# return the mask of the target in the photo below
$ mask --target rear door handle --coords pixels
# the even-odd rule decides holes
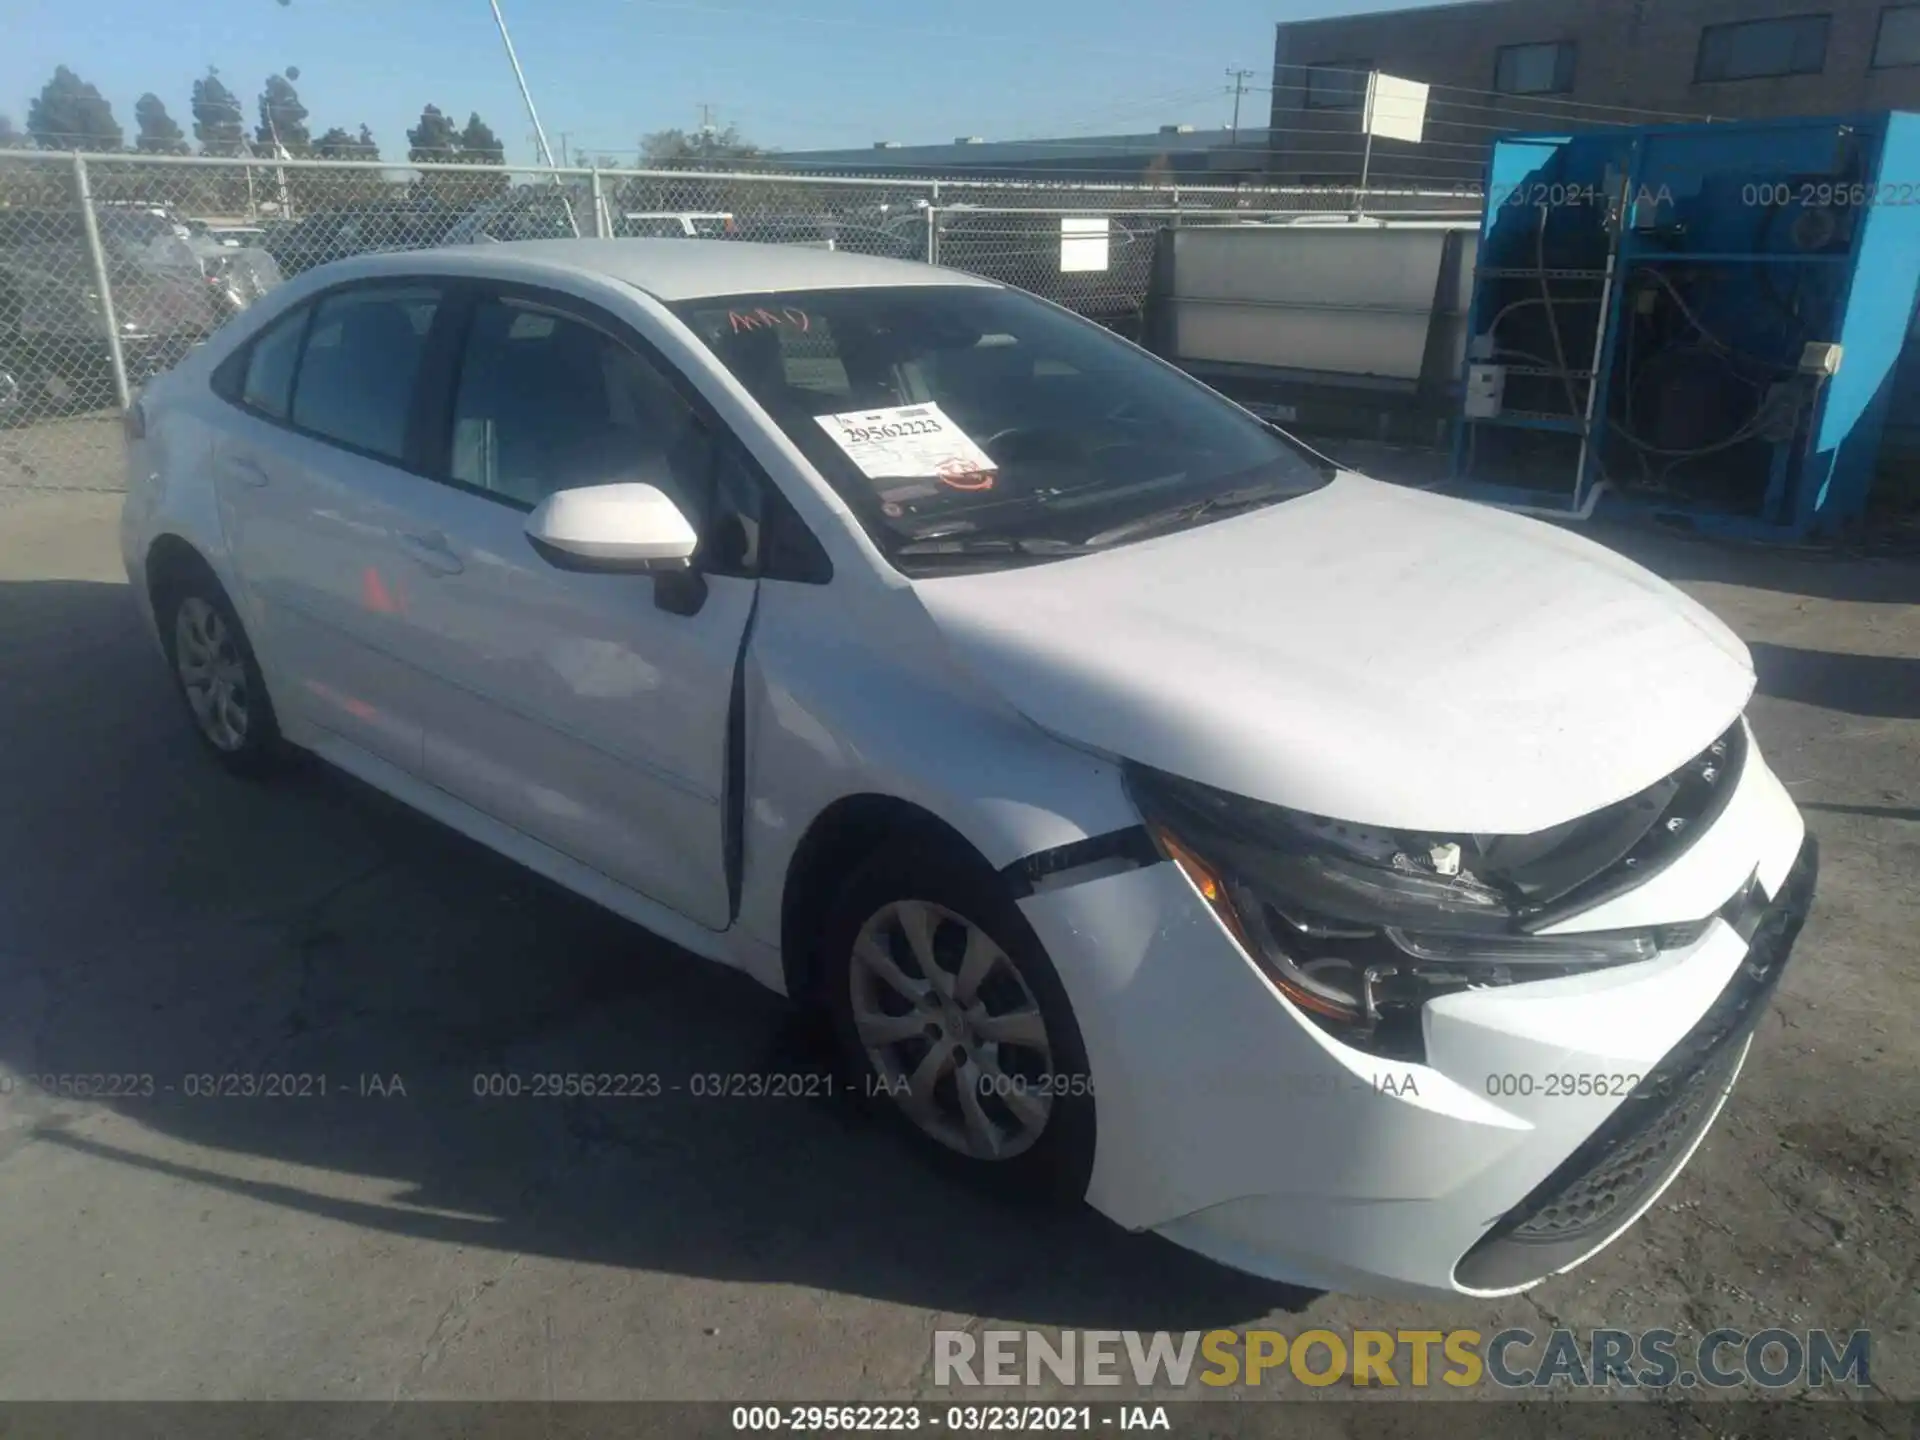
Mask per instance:
[[[452,550],[444,534],[436,531],[418,534],[404,533],[398,537],[401,548],[414,560],[428,570],[437,574],[456,574],[464,571],[464,563]]]
[[[223,468],[227,474],[237,481],[256,488],[266,486],[269,482],[269,475],[256,461],[240,456],[227,456]]]

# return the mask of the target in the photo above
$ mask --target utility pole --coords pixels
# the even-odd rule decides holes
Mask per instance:
[[[541,162],[550,169],[554,167],[554,159],[536,110],[531,94],[508,31],[506,22],[498,0],[490,0],[492,12],[533,129]]]
[[[562,168],[570,168],[569,147],[569,140],[571,132],[559,131],[561,164]]]
[[[1233,82],[1232,91],[1234,101],[1230,137],[1231,143],[1237,143],[1237,135],[1240,113],[1241,98],[1246,87],[1246,81],[1256,73],[1250,69],[1238,69],[1229,67],[1226,73]]]

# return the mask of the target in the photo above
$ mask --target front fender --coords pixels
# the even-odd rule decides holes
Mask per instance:
[[[942,636],[911,590],[766,583],[747,659],[744,700],[747,710],[743,885],[739,923],[756,939],[779,945],[785,877],[798,847],[815,819],[836,801],[852,795],[879,794],[918,806],[956,830],[997,870],[1045,849],[1138,825],[1139,816],[1124,793],[1118,765],[1059,740],[1025,719],[948,657]]]

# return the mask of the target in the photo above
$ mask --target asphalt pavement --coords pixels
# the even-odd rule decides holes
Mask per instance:
[[[1751,716],[1763,747],[1823,842],[1817,908],[1729,1108],[1692,1166],[1645,1221],[1596,1261],[1521,1298],[1411,1304],[1311,1294],[1244,1278],[1097,1218],[1012,1209],[959,1189],[838,1104],[806,1098],[715,1098],[698,1078],[816,1068],[818,1044],[779,999],[599,911],[315,763],[265,786],[228,779],[199,752],[132,606],[115,550],[115,495],[14,485],[0,517],[0,1075],[0,1392],[10,1398],[899,1398],[931,1394],[931,1337],[942,1328],[1476,1327],[1871,1328],[1879,1393],[1920,1399],[1914,1328],[1920,1316],[1920,1046],[1920,566],[1745,551],[1675,539],[1615,536],[1718,610],[1754,646],[1762,685]],[[615,1103],[478,1095],[490,1074],[584,1071],[660,1075],[681,1090]],[[293,1098],[207,1095],[201,1076],[281,1075]],[[28,1077],[125,1076],[119,1096],[69,1099]]]

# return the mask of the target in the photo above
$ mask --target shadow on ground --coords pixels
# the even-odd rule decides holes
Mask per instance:
[[[65,581],[0,586],[0,966],[0,1060],[16,1073],[151,1077],[154,1091],[107,1102],[154,1132],[158,1154],[121,1149],[80,1132],[81,1105],[51,1098],[11,1144],[44,1143],[393,1234],[691,1276],[820,1287],[928,1308],[1064,1326],[1186,1330],[1231,1324],[1312,1298],[1212,1266],[1152,1237],[1126,1235],[1090,1213],[1039,1213],[988,1201],[918,1163],[893,1138],[837,1101],[699,1096],[731,1075],[823,1076],[820,1049],[783,1002],[740,977],[703,964],[315,763],[264,787],[228,779],[197,748],[123,586]],[[634,1099],[485,1098],[475,1077],[561,1073],[633,1076]],[[304,1099],[189,1096],[222,1075],[290,1075]],[[337,1198],[341,1186],[286,1166],[387,1181],[380,1201]]]
[[[1867,718],[1920,719],[1920,658],[1874,656],[1837,653],[1757,642],[1750,644],[1760,694]]]
[[[1743,543],[1643,526],[1598,522],[1577,529],[1676,583],[1709,582],[1850,603],[1920,604],[1920,568],[1909,559],[1865,556],[1840,546],[1801,548]]]

